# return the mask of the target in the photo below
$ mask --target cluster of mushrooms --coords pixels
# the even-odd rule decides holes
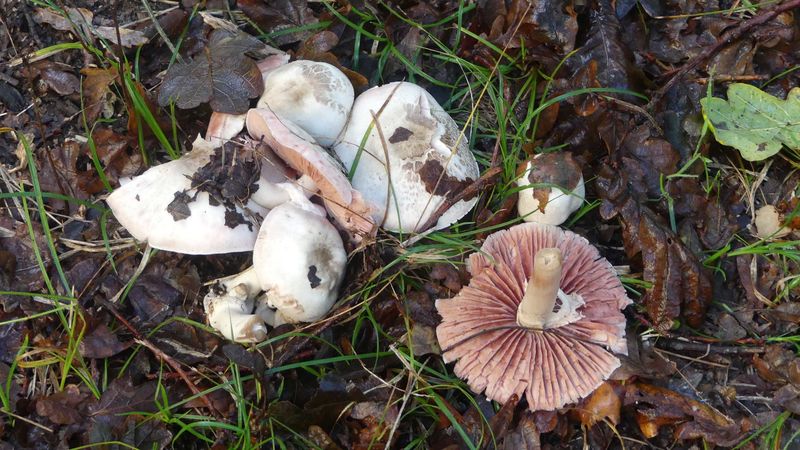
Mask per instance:
[[[480,176],[478,165],[457,125],[428,92],[413,83],[397,82],[369,89],[356,98],[347,76],[330,64],[300,60],[292,62],[281,53],[259,61],[265,88],[257,107],[240,116],[213,112],[205,138],[196,138],[192,150],[179,159],[153,167],[116,190],[106,199],[118,221],[137,239],[155,248],[189,254],[208,254],[253,251],[253,267],[220,281],[203,299],[209,323],[225,337],[238,342],[257,342],[266,339],[267,326],[320,320],[333,306],[346,271],[347,249],[362,242],[380,227],[390,232],[422,233],[424,223],[436,223],[431,229],[442,229],[460,220],[474,205],[478,198],[458,200],[438,218],[431,215]],[[455,298],[437,300],[436,306],[443,319],[436,332],[446,361],[456,361],[455,370],[475,391],[501,403],[524,392],[531,410],[555,409],[589,395],[620,363],[611,352],[626,354],[625,319],[620,310],[630,303],[611,265],[585,239],[557,227],[583,203],[584,183],[579,166],[567,152],[535,156],[520,167],[518,212],[526,222],[489,236],[480,251],[467,260],[472,280]],[[215,163],[229,176],[213,190],[203,177]],[[234,140],[246,126],[249,137]],[[243,170],[255,159],[255,170]]]

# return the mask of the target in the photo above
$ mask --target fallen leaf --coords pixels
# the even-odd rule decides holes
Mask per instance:
[[[633,405],[636,410],[636,419],[642,433],[648,438],[652,438],[658,434],[663,426],[674,426],[674,438],[679,440],[702,439],[713,444],[723,446],[730,446],[739,443],[743,434],[740,425],[718,411],[705,404],[681,395],[671,390],[643,383],[628,384],[624,398],[624,405],[628,406]]]
[[[602,217],[608,220],[618,215],[621,220],[625,250],[629,258],[641,255],[643,280],[650,284],[641,300],[654,326],[659,329],[666,330],[672,327],[674,319],[683,316],[690,326],[699,327],[703,322],[706,310],[712,299],[712,288],[710,279],[705,269],[677,235],[649,208],[633,199],[629,192],[627,176],[604,165],[597,179],[598,192],[603,201],[600,211]]]
[[[93,13],[87,9],[83,8],[66,8],[66,16],[60,13],[47,8],[36,8],[34,19],[39,23],[46,23],[60,31],[72,31],[76,26],[81,29],[84,34],[92,34],[115,43],[118,43],[125,47],[133,47],[143,45],[149,42],[149,38],[141,31],[129,29],[104,26],[98,26],[96,27],[92,25]]]
[[[116,98],[110,87],[117,77],[116,71],[111,68],[104,69],[88,67],[81,69],[81,74],[84,75],[82,95],[83,95],[84,111],[87,123],[94,123],[103,111],[107,109],[107,105],[112,102]]]
[[[728,86],[727,101],[714,97],[701,98],[704,118],[711,128],[717,141],[721,144],[731,146],[739,150],[743,158],[749,161],[761,161],[779,152],[784,144],[792,150],[800,150],[800,110],[800,88],[794,88],[788,94],[786,100],[781,100],[751,85],[740,83],[735,83]]]
[[[41,416],[46,417],[54,423],[63,425],[74,424],[82,421],[86,412],[86,401],[89,397],[88,393],[80,391],[79,387],[73,384],[69,384],[64,390],[40,399],[36,401],[36,412]]]
[[[108,358],[128,348],[130,344],[125,344],[119,341],[116,335],[110,330],[108,326],[104,324],[100,324],[93,330],[84,336],[83,340],[79,343],[79,351],[82,356],[95,359]]]
[[[502,448],[505,450],[539,450],[541,447],[539,431],[538,431],[534,414],[529,411],[524,411],[522,416],[516,428],[508,434],[504,440]]]
[[[208,102],[214,111],[232,114],[243,114],[249,109],[249,99],[259,96],[263,91],[263,80],[256,62],[245,54],[263,47],[262,43],[253,37],[243,33],[232,35],[222,30],[217,30],[212,33],[209,44],[203,53],[189,62],[175,64],[169,69],[159,92],[158,101],[160,106],[167,106],[172,100],[180,109],[190,109]]]
[[[587,427],[591,427],[598,422],[607,420],[613,425],[618,425],[620,418],[622,402],[613,385],[608,382],[604,382],[576,407],[572,409],[575,415],[582,424]]]
[[[304,39],[312,33],[308,30],[302,26],[317,23],[318,19],[313,15],[313,11],[308,7],[308,0],[272,0],[268,2],[260,0],[237,0],[237,7],[263,30],[267,33],[271,34],[270,38],[278,45],[290,44]]]

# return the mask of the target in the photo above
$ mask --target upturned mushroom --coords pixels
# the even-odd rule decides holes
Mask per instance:
[[[258,232],[260,218],[266,214],[268,209],[252,200],[250,195],[269,183],[265,178],[256,177],[252,186],[242,179],[243,183],[237,186],[244,196],[244,200],[212,198],[208,191],[201,189],[195,176],[210,163],[217,153],[213,145],[198,137],[194,142],[192,150],[178,159],[151,168],[123,185],[108,196],[106,200],[120,224],[124,226],[135,239],[149,243],[154,248],[188,254],[208,254],[249,251],[253,248]],[[266,190],[259,195],[266,202],[270,197]]]
[[[210,324],[227,338],[240,342],[259,342],[266,336],[266,325],[275,326],[284,323],[311,322],[322,318],[335,302],[346,266],[346,255],[342,241],[337,231],[326,219],[324,210],[307,200],[295,185],[285,184],[291,200],[272,209],[264,220],[254,247],[253,267],[238,275],[221,280],[219,288],[211,291],[203,300]],[[263,291],[263,295],[255,302],[256,297]]]
[[[625,318],[620,310],[631,303],[613,268],[588,241],[572,232],[536,223],[525,223],[490,235],[479,251],[469,256],[468,269],[472,276],[470,283],[453,299],[438,299],[435,306],[443,319],[436,332],[446,362],[456,361],[455,374],[466,380],[473,391],[504,404],[513,394],[526,398],[530,410],[553,410],[585,397],[601,384],[621,362],[611,353],[626,354]]]
[[[247,115],[246,125],[249,133],[253,138],[265,142],[292,168],[312,181],[331,214],[341,226],[350,234],[354,241],[358,241],[374,232],[375,224],[370,215],[370,211],[375,208],[366,203],[362,194],[353,188],[344,173],[341,164],[315,141],[314,138],[290,120],[270,110],[259,108],[250,110]]]
[[[520,176],[517,180],[519,190],[517,207],[520,217],[527,222],[536,222],[551,225],[559,225],[566,221],[571,214],[579,209],[585,199],[585,187],[581,169],[570,153],[566,152],[555,152],[539,154],[523,163],[520,167]]]
[[[427,91],[417,85],[406,82],[396,82],[367,90],[356,98],[347,126],[333,148],[349,172],[353,171],[352,186],[362,193],[367,203],[373,205],[372,218],[384,228],[391,231],[416,232],[426,231],[419,229],[448,197],[454,196],[479,177],[479,170],[476,160],[468,148],[467,141],[454,121]],[[433,229],[441,229],[459,220],[474,206],[477,198],[458,201],[439,218]]]

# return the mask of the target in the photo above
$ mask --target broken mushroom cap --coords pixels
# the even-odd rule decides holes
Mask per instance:
[[[527,222],[536,222],[551,225],[559,225],[566,221],[571,214],[580,208],[585,197],[585,187],[581,169],[570,153],[566,152],[552,152],[554,153],[538,154],[533,158],[524,162],[520,168],[521,175],[517,180],[517,185],[522,189],[519,191],[517,207],[520,217]]]
[[[396,82],[367,90],[355,100],[349,123],[333,148],[348,170],[356,169],[352,181],[353,187],[364,195],[366,202],[377,207],[372,214],[375,221],[390,231],[421,232],[420,228],[448,197],[454,196],[479,177],[479,168],[458,126],[429,93],[419,86],[406,82]],[[478,199],[460,200],[439,217],[434,229],[440,229],[450,225],[468,213]],[[363,152],[360,146],[365,137]]]
[[[233,210],[211,199],[208,193],[192,190],[191,178],[197,171],[210,162],[215,150],[213,145],[198,137],[193,144],[193,149],[178,159],[151,168],[114,191],[105,199],[119,223],[126,228],[135,239],[148,242],[152,248],[188,254],[210,254],[251,251],[258,233],[258,221],[268,210],[249,199],[245,205],[236,205]]]
[[[268,109],[296,124],[308,133],[323,147],[331,146],[346,124],[354,99],[353,87],[346,75],[333,65],[321,62],[298,60],[270,70],[264,77],[265,89],[258,103],[258,108]]]
[[[253,314],[255,296],[261,289],[254,267],[250,267],[242,273],[220,280],[218,286],[210,291],[204,298],[204,307],[209,324],[226,338],[233,341],[245,343],[260,342],[266,338],[267,332],[264,318],[257,314]]]
[[[591,394],[621,363],[611,352],[626,354],[625,318],[620,310],[631,303],[613,268],[586,239],[558,227],[533,223],[525,223],[490,235],[479,251],[469,257],[468,268],[472,276],[470,283],[454,298],[437,300],[436,307],[443,320],[436,330],[445,362],[456,361],[455,374],[466,379],[474,393],[484,392],[488,398],[504,404],[514,393],[521,398],[524,394],[531,410],[554,410]]]
[[[341,165],[307,133],[295,124],[269,110],[259,108],[250,110],[247,115],[246,125],[249,133],[254,139],[262,140],[272,148],[288,165],[301,174],[305,175],[313,181],[328,209],[339,224],[352,235],[355,240],[373,233],[375,225],[370,216],[371,206],[366,203],[361,194],[353,189],[344,173]]]
[[[326,218],[323,210],[297,193],[292,200],[271,210],[262,224],[253,254],[253,261],[260,287],[264,290],[267,304],[277,310],[274,324],[316,321],[323,317],[330,309],[337,297],[339,288],[344,276],[347,258],[343,243],[337,231]]]

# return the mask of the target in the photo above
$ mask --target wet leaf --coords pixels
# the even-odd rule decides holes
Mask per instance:
[[[708,405],[683,396],[671,390],[643,383],[637,383],[628,385],[625,395],[624,405],[636,405],[636,419],[642,432],[646,437],[651,438],[658,434],[662,426],[674,426],[673,438],[681,440],[702,438],[706,441],[717,445],[728,446],[738,444],[743,434],[739,424]]]
[[[243,33],[232,35],[222,30],[218,30],[212,33],[209,44],[202,53],[189,62],[177,63],[169,69],[159,92],[158,100],[159,106],[167,106],[172,100],[180,109],[189,109],[208,102],[214,111],[232,114],[243,114],[249,109],[249,99],[259,96],[263,91],[263,82],[260,71],[254,61],[245,54],[263,47],[260,41]]]
[[[40,399],[36,403],[36,412],[41,416],[46,417],[55,424],[74,424],[82,421],[86,412],[86,401],[89,397],[89,393],[81,392],[78,386],[70,384],[62,391]]]
[[[604,382],[588,397],[582,401],[580,405],[573,409],[578,419],[585,427],[592,427],[595,423],[606,420],[614,425],[619,424],[622,403],[621,399],[615,390],[614,386],[608,382]]]
[[[99,37],[110,41],[114,43],[118,43],[125,47],[133,47],[146,44],[150,39],[141,31],[129,29],[104,26],[92,26],[93,13],[85,8],[66,8],[68,18],[48,8],[37,8],[34,17],[37,22],[50,24],[54,28],[61,31],[71,31],[75,25],[82,29],[84,33],[92,33]]]
[[[794,150],[800,150],[800,88],[792,89],[785,100],[778,99],[751,85],[740,83],[734,83],[729,86],[727,93],[727,101],[712,96],[701,100],[704,116],[719,143],[737,148],[740,152],[743,158],[749,161],[761,161],[779,152],[783,145]]]
[[[308,6],[308,0],[237,0],[237,6],[264,31],[271,34],[270,38],[279,45],[290,44],[305,39],[311,32],[302,26],[319,22],[312,11]]]
[[[529,411],[525,411],[516,428],[508,434],[508,436],[504,439],[502,448],[505,450],[539,450],[541,447],[539,431],[538,431],[534,414]]]
[[[100,324],[91,332],[86,335],[80,343],[79,348],[80,354],[85,357],[98,359],[110,357],[128,348],[131,344],[125,344],[119,341],[116,335],[104,324]]]
[[[641,255],[643,280],[651,284],[642,298],[646,311],[654,326],[663,330],[671,328],[674,320],[682,315],[691,326],[698,327],[702,324],[706,310],[712,299],[712,288],[709,276],[697,257],[653,210],[634,200],[629,191],[627,176],[605,165],[598,176],[598,192],[603,200],[600,213],[607,220],[618,215],[622,225],[625,250],[629,258]]]

